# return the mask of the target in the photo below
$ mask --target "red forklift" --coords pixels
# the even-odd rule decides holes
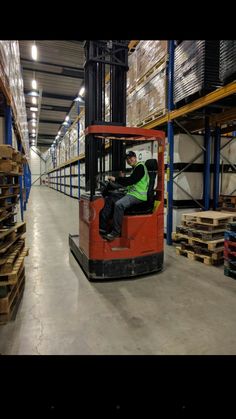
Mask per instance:
[[[79,204],[79,235],[69,235],[69,245],[71,251],[90,281],[120,278],[128,278],[161,271],[163,267],[164,250],[164,155],[165,133],[161,131],[132,127],[126,127],[126,75],[128,68],[128,41],[101,41],[85,41],[85,135],[85,193],[81,194]],[[131,148],[133,144],[146,144],[157,140],[157,158],[150,158],[145,162],[149,175],[148,201],[135,205],[126,210],[123,220],[121,236],[109,243],[99,232],[99,214],[104,205],[104,188],[109,191],[119,186],[106,182],[105,157],[109,152],[112,175],[117,175],[120,170],[125,171],[125,156],[127,148]],[[105,106],[105,81],[108,71],[110,77],[109,114],[107,114]]]

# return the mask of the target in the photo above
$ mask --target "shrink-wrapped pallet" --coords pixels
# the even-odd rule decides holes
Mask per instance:
[[[160,61],[164,59],[167,54],[168,41],[164,40],[145,40],[140,41],[136,48],[137,75],[137,81],[146,73],[156,64]]]

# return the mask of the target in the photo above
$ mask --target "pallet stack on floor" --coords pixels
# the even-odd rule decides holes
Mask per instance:
[[[23,155],[12,147],[7,145],[0,145],[0,324],[4,324],[15,317],[24,289],[25,279],[24,258],[28,254],[28,250],[25,246],[25,241],[24,234],[26,231],[26,222],[17,223],[17,204],[19,200],[20,187],[19,180],[19,175],[23,174],[22,165],[24,159]]]
[[[202,211],[200,212],[188,213],[182,215],[182,225],[177,227],[175,232],[171,235],[173,240],[180,243],[176,248],[177,255],[182,255],[187,257],[192,260],[200,261],[207,265],[219,265],[224,263],[224,234],[228,223],[233,222],[234,218],[231,214],[214,211]]]
[[[232,223],[227,224],[227,229],[225,233],[224,250],[224,274],[234,279],[236,279],[236,222]]]

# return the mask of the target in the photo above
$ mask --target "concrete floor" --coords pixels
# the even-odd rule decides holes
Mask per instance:
[[[175,255],[174,247],[165,246],[165,270],[160,274],[123,281],[119,280],[102,283],[89,283],[69,250],[67,233],[78,233],[78,201],[46,187],[32,187],[31,194],[26,214],[27,230],[27,244],[30,248],[30,253],[26,260],[26,285],[24,295],[15,320],[0,327],[0,354],[9,354],[139,354],[236,354],[236,281],[223,275],[223,267],[212,267]]]

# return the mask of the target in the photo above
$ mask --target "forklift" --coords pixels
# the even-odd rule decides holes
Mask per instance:
[[[72,253],[90,281],[114,279],[119,278],[129,278],[161,271],[163,267],[164,251],[164,157],[165,132],[134,127],[126,127],[126,75],[128,68],[128,41],[115,41],[97,40],[85,42],[85,169],[85,193],[81,194],[79,204],[79,235],[69,235],[69,245]],[[99,214],[104,205],[104,190],[108,191],[119,186],[106,182],[105,158],[109,153],[112,174],[117,175],[120,170],[125,171],[125,156],[127,148],[135,144],[148,144],[157,141],[157,158],[149,159],[145,162],[149,175],[148,201],[133,206],[126,210],[123,220],[121,237],[117,237],[113,242],[107,241],[99,232]],[[105,106],[105,83],[108,76],[110,80],[109,107]]]

